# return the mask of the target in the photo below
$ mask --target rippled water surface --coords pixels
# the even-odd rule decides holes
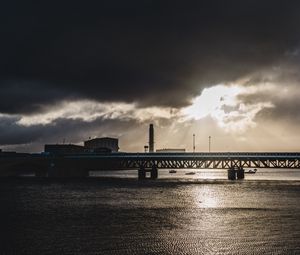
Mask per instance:
[[[33,178],[0,179],[0,223],[1,227],[0,254],[300,254],[300,181],[258,180],[231,181],[223,180],[199,180],[194,178],[188,179],[161,179],[154,181],[140,181],[128,178],[97,178],[62,180],[37,179]]]

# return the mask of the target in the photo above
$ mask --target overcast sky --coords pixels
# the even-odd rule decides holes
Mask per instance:
[[[11,0],[0,3],[1,36],[0,48],[0,148],[7,150],[30,151],[42,151],[44,143],[60,143],[64,141],[79,144],[90,137],[110,136],[119,138],[122,151],[142,151],[147,141],[148,124],[155,123],[155,148],[181,148],[192,149],[192,135],[196,134],[196,150],[206,151],[208,147],[208,136],[212,136],[212,149],[216,151],[300,151],[300,86],[300,1],[287,0],[264,0],[156,1],[152,0],[126,1],[20,1]]]

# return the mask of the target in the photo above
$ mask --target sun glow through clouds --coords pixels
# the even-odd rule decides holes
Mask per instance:
[[[270,102],[264,102],[249,104],[245,104],[239,99],[239,95],[246,94],[251,94],[255,92],[256,88],[236,85],[224,86],[226,85],[217,85],[212,87],[204,89],[200,96],[196,97],[193,101],[191,106],[184,108],[182,112],[186,119],[193,119],[198,120],[209,116],[215,120],[219,125],[227,131],[242,132],[246,130],[247,128],[255,126],[254,118],[258,112],[267,107],[274,107]]]
[[[203,118],[219,110],[223,105],[234,106],[237,104],[236,99],[237,95],[242,92],[242,88],[237,86],[228,87],[223,85],[218,85],[213,87],[204,89],[202,94],[194,99],[192,105],[184,109],[183,113],[190,117],[190,118],[199,119]]]

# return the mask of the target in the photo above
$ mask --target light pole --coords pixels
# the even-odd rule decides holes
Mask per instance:
[[[146,145],[144,147],[144,152],[146,153],[148,151],[149,147],[150,146]]]
[[[209,138],[209,152],[211,152],[211,136],[207,137]]]
[[[193,134],[193,153],[195,153],[195,134]]]

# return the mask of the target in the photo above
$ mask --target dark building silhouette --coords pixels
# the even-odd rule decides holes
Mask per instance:
[[[71,144],[46,144],[44,147],[44,151],[48,153],[57,154],[70,154],[83,153],[84,151],[84,147],[82,146]]]
[[[88,140],[84,142],[84,146],[87,151],[94,152],[102,152],[106,151],[107,152],[109,151],[114,152],[118,152],[119,148],[118,143],[118,139],[116,138],[104,137],[102,138],[97,138]]]
[[[154,152],[154,129],[153,124],[150,124],[149,129],[149,152],[151,152],[149,153]]]

